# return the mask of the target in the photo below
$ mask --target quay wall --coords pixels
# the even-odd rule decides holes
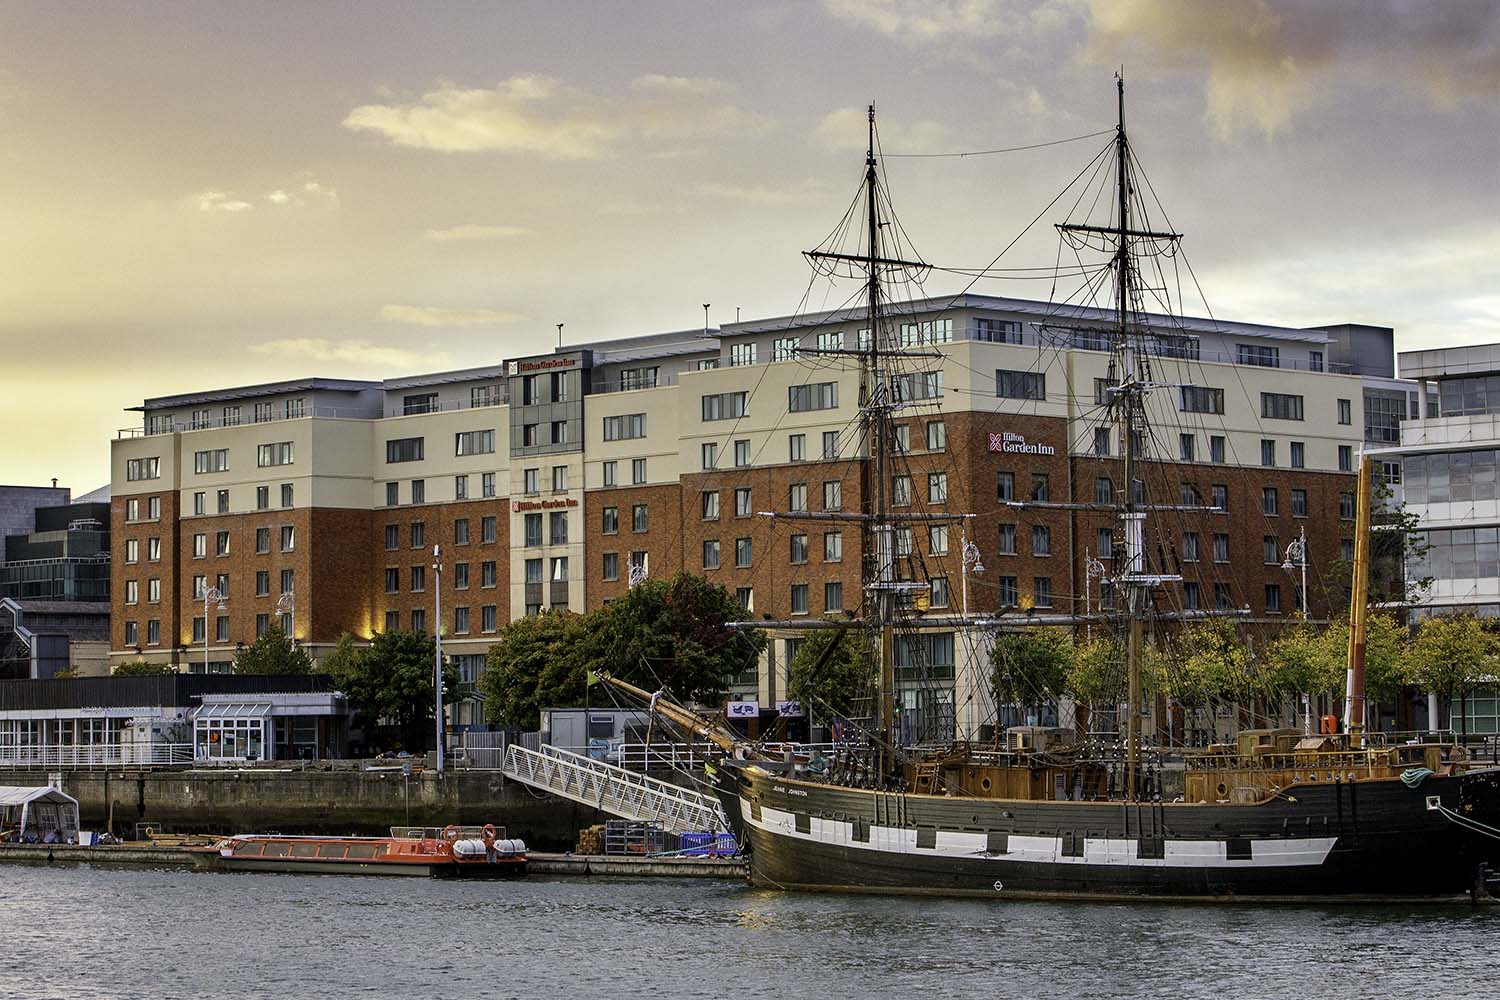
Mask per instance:
[[[497,824],[537,849],[572,850],[578,830],[611,817],[587,806],[539,793],[490,770],[457,770],[446,773],[420,772],[407,776],[398,771],[324,770],[247,769],[70,771],[62,774],[62,788],[79,801],[83,829],[103,830],[111,819],[116,835],[132,836],[138,824],[151,825],[160,831],[221,834],[259,832],[326,834],[380,834],[398,825],[436,826]],[[16,771],[5,774],[5,784],[47,785],[46,771]]]

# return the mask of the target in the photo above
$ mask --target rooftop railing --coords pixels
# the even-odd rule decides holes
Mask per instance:
[[[280,411],[272,415],[248,419],[233,419],[226,421],[222,416],[185,420],[174,420],[150,419],[142,426],[118,429],[117,434],[119,439],[157,436],[174,433],[273,423],[314,417],[340,419],[378,419],[380,412],[364,407],[305,406],[290,414]]]

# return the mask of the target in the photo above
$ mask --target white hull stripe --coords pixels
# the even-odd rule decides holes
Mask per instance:
[[[869,842],[854,841],[852,823],[810,816],[810,832],[797,832],[795,814],[763,806],[760,820],[753,819],[750,802],[741,797],[742,817],[748,825],[772,835],[844,848],[906,855],[989,861],[1001,864],[1012,862],[1114,866],[1187,868],[1228,868],[1313,867],[1323,864],[1336,842],[1337,837],[1283,838],[1255,840],[1250,859],[1228,859],[1226,842],[1217,840],[1165,840],[1163,858],[1137,858],[1138,842],[1133,839],[1085,838],[1082,856],[1063,856],[1063,838],[1010,834],[1006,853],[990,853],[983,833],[937,830],[935,848],[918,847],[916,829],[871,826]]]

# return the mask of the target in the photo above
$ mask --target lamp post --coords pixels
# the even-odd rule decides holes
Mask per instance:
[[[217,587],[212,587],[204,592],[204,652],[205,676],[210,672],[209,657],[209,613],[211,605],[217,605],[217,611],[226,611],[225,596]]]
[[[1086,626],[1086,635],[1091,636],[1092,618],[1092,585],[1091,581],[1096,578],[1101,579],[1101,585],[1106,572],[1106,566],[1102,561],[1093,557],[1087,548],[1085,554],[1085,612],[1087,621]]]
[[[444,771],[444,739],[445,735],[443,697],[441,588],[442,559],[440,545],[434,545],[433,550],[434,563],[435,663],[436,745],[436,770],[441,775]]]
[[[984,571],[981,552],[979,546],[968,538],[965,527],[961,543],[962,593],[962,606],[963,618],[966,623],[969,615],[968,588],[968,575],[970,571],[978,575],[982,575]]]
[[[293,591],[285,591],[279,597],[275,607],[277,614],[286,617],[287,621],[286,635],[289,640],[295,641],[295,600]]]
[[[1304,622],[1308,617],[1307,569],[1308,565],[1307,542],[1304,527],[1299,529],[1299,536],[1287,545],[1282,569],[1290,573],[1299,567],[1301,572],[1301,582],[1299,608]]]

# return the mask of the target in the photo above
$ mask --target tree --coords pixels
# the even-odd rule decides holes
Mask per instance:
[[[1067,689],[1074,660],[1073,642],[1067,630],[1059,628],[1047,628],[997,633],[990,655],[992,692],[997,706],[1016,704],[1039,707],[1055,703]]]
[[[1485,630],[1473,616],[1434,616],[1423,620],[1413,640],[1406,646],[1403,659],[1406,679],[1426,690],[1435,692],[1451,704],[1454,698],[1463,696],[1492,671],[1497,648],[1495,636]]]
[[[1393,488],[1377,474],[1372,490],[1369,589],[1369,602],[1373,605],[1419,605],[1431,589],[1433,577],[1425,574],[1424,559],[1430,548],[1419,516],[1408,510],[1404,501],[1395,502]],[[1353,565],[1349,560],[1340,559],[1329,564],[1325,580],[1325,590],[1330,596],[1331,614],[1347,613]],[[1341,537],[1352,540],[1356,522],[1345,520],[1341,528]]]
[[[352,634],[345,631],[337,640],[334,649],[315,665],[317,672],[333,676],[335,685],[342,689],[344,680],[356,671],[364,651],[356,642]]]
[[[1126,697],[1128,684],[1124,648],[1114,636],[1103,636],[1075,642],[1072,659],[1064,686],[1093,713],[1102,705],[1108,706],[1111,712]]]
[[[539,727],[541,709],[578,704],[584,701],[587,669],[580,653],[587,618],[563,611],[548,610],[510,622],[499,631],[498,640],[489,650],[486,670],[477,685],[483,695],[487,721],[515,725],[534,730]]]
[[[368,731],[385,721],[397,727],[404,749],[426,748],[433,743],[435,702],[434,679],[435,644],[432,638],[423,633],[392,631],[377,634],[369,648],[361,651],[349,672],[342,677],[340,685],[352,708],[356,724]],[[445,664],[443,675],[445,701],[451,699],[459,680],[459,671],[450,664]]]
[[[876,662],[869,635],[861,629],[851,628],[814,630],[799,647],[788,668],[788,695],[803,705],[809,716],[827,720],[834,716],[848,718],[868,715],[869,696],[875,685]]]
[[[1268,691],[1285,697],[1306,695],[1310,698],[1320,695],[1334,695],[1342,692],[1345,684],[1346,648],[1339,648],[1332,629],[1318,629],[1304,622],[1285,630],[1266,646],[1262,655]]]
[[[748,614],[724,588],[692,574],[680,573],[666,581],[648,580],[588,615],[579,651],[586,669],[610,672],[624,679],[639,678],[644,688],[668,688],[678,699],[714,704],[724,696],[730,678],[754,665],[767,642],[763,632],[756,630],[731,630],[725,627],[729,621],[747,620]]]
[[[269,627],[253,644],[239,651],[234,660],[233,671],[237,674],[277,675],[301,675],[311,673],[313,665],[311,657],[294,643],[279,627],[274,625]]]
[[[142,676],[154,676],[172,674],[177,672],[171,664],[150,662],[143,660],[121,663],[113,669],[113,676],[121,677]]]

